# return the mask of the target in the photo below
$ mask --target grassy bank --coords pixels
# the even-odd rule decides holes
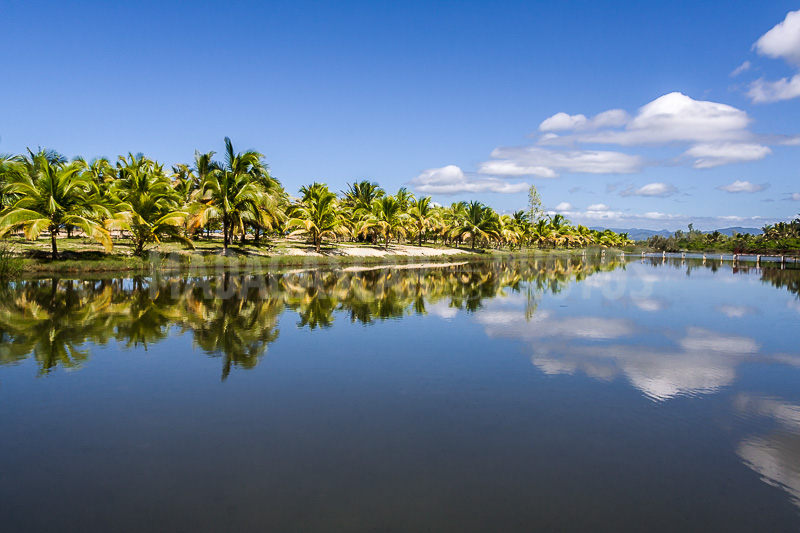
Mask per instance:
[[[322,247],[320,254],[315,254],[308,243],[288,239],[232,244],[226,255],[222,255],[222,246],[218,239],[195,240],[195,250],[188,249],[177,243],[165,242],[147,249],[141,257],[133,255],[133,244],[123,239],[116,242],[112,252],[106,254],[99,245],[84,237],[60,238],[58,242],[61,258],[56,260],[51,259],[49,240],[28,241],[16,236],[3,242],[4,253],[0,253],[0,276],[9,279],[85,273],[113,273],[146,274],[155,271],[173,271],[191,273],[223,271],[261,271],[290,268],[366,266],[417,263],[444,263],[456,261],[475,261],[534,255],[570,255],[583,252],[575,249],[549,249],[527,248],[512,250],[478,249],[445,247],[426,244],[421,247],[410,245],[399,247],[391,246],[387,252],[384,247],[362,243],[329,244]],[[397,249],[402,249],[403,253],[392,253]],[[9,264],[3,271],[3,261]],[[625,252],[634,251],[632,247]],[[362,253],[366,255],[347,255]]]

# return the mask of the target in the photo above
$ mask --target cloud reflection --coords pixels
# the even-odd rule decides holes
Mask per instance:
[[[734,406],[740,413],[771,419],[783,427],[774,433],[761,437],[750,437],[741,442],[736,452],[745,464],[760,475],[762,480],[787,492],[796,506],[800,507],[800,406],[777,399],[741,394],[734,399]]]
[[[660,343],[652,331],[645,331],[628,319],[586,316],[560,317],[552,311],[541,310],[528,320],[517,311],[505,310],[487,311],[476,317],[489,336],[513,338],[534,342],[534,354],[531,358],[532,364],[548,375],[583,373],[597,379],[607,381],[619,376],[625,376],[630,383],[649,398],[660,401],[683,395],[711,394],[734,382],[736,375],[736,366],[744,359],[758,353],[759,345],[752,338],[726,334],[698,327],[687,327],[683,336],[675,340],[662,333]],[[641,336],[646,345],[615,343],[637,335]]]

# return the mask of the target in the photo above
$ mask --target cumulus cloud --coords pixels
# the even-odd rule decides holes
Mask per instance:
[[[582,114],[574,115],[570,115],[564,112],[560,112],[546,119],[540,124],[539,129],[544,132],[553,131],[557,131],[572,130],[588,122],[586,116]]]
[[[797,193],[792,193],[791,198],[794,201],[800,201],[800,192],[795,192]]]
[[[678,193],[678,189],[674,185],[658,182],[654,183],[651,183],[635,189],[630,187],[620,193],[621,196],[665,197]]]
[[[792,64],[800,67],[800,10],[788,13],[783,21],[779,23],[767,32],[757,40],[753,47],[758,54],[769,57],[779,59],[783,59]]]
[[[732,183],[718,187],[718,189],[729,193],[740,193],[744,192],[749,193],[754,193],[763,191],[770,186],[767,184],[754,184],[748,181],[737,180]]]
[[[695,159],[693,167],[698,169],[705,168],[710,168],[727,164],[760,160],[773,152],[769,147],[753,143],[702,143],[694,146],[685,152],[685,155]]]
[[[796,74],[790,79],[785,78],[775,81],[767,81],[763,79],[756,80],[751,83],[748,90],[747,95],[755,103],[768,103],[792,99],[800,96],[800,74]]]
[[[555,150],[534,146],[520,147],[498,148],[491,153],[492,160],[481,163],[478,169],[480,173],[503,176],[533,176],[545,178],[557,178],[560,172],[598,174],[621,173],[636,173],[642,169],[644,162],[642,157],[611,151],[577,150]]]
[[[730,77],[735,77],[751,68],[751,64],[749,61],[745,61],[730,73]]]
[[[569,203],[567,202],[563,202],[558,204],[555,208],[556,211],[573,211],[573,206]]]
[[[622,126],[626,124],[630,118],[624,110],[618,109],[613,109],[601,113],[588,120],[584,114],[570,115],[566,113],[560,112],[544,120],[539,126],[539,130],[543,132],[583,130],[588,130],[609,127]]]
[[[695,216],[679,213],[669,213],[657,211],[652,211],[637,213],[610,209],[604,210],[592,210],[595,206],[590,206],[585,210],[551,210],[546,213],[551,216],[559,213],[567,217],[573,224],[596,225],[613,228],[626,227],[633,227],[651,229],[668,229],[672,231],[681,228],[685,228],[688,223],[692,223],[697,228],[703,230],[711,230],[727,226],[733,223],[756,227],[760,227],[767,223],[772,224],[785,220],[777,218],[767,218],[759,216],[752,216],[748,217],[735,215],[707,217]]]
[[[770,148],[753,141],[755,136],[748,128],[752,120],[745,111],[717,102],[696,100],[679,92],[672,92],[656,99],[641,107],[633,117],[620,110],[611,110],[588,119],[583,115],[569,115],[561,112],[548,118],[540,126],[540,131],[559,130],[563,135],[548,134],[539,138],[539,146],[566,146],[582,143],[616,144],[622,146],[657,145],[690,145],[684,155],[693,158],[693,168],[707,168],[762,159],[771,153]],[[641,159],[629,167],[631,172],[638,172],[645,163]],[[618,152],[601,152],[605,154],[619,154]],[[620,154],[628,158],[635,157],[627,154]],[[551,168],[545,163],[538,161],[543,166]],[[767,91],[766,85],[759,90]]]
[[[732,141],[745,139],[750,135],[747,128],[751,120],[746,112],[725,104],[715,102],[695,100],[679,92],[673,92],[662,96],[641,107],[635,116],[625,122],[623,129],[607,129],[593,132],[577,133],[571,136],[562,137],[560,141],[573,140],[580,142],[611,143],[625,146],[655,144]]]
[[[800,11],[788,12],[784,20],[775,26],[759,38],[753,46],[754,50],[760,55],[776,59],[782,59],[793,66],[800,67]],[[800,96],[800,74],[796,74],[790,78],[782,78],[776,81],[770,81],[762,79],[756,80],[750,84],[747,96],[751,98],[754,103],[766,103],[792,99]]]
[[[589,206],[588,205],[587,211],[609,211],[609,207],[607,205],[600,203],[596,204],[593,204]]]
[[[528,183],[519,183],[513,184],[501,179],[493,177],[472,175],[463,172],[461,168],[455,165],[449,165],[444,167],[425,170],[409,183],[414,190],[421,193],[448,195],[463,193],[484,193],[488,192],[510,194],[522,192],[529,188]]]

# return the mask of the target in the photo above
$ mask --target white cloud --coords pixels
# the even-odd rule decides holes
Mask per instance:
[[[693,167],[698,169],[703,168],[710,168],[728,164],[760,160],[773,152],[769,147],[758,144],[750,143],[732,143],[704,143],[695,145],[685,152],[685,155],[695,159]]]
[[[758,54],[769,57],[783,59],[792,64],[800,67],[800,11],[794,11],[788,13],[783,21],[779,23],[767,32],[757,40],[753,47]]]
[[[682,214],[670,214],[658,212],[648,212],[635,216],[642,219],[651,220],[682,220],[687,218],[687,216]]]
[[[640,171],[644,163],[641,157],[612,151],[574,150],[555,150],[535,146],[498,148],[491,153],[492,160],[479,164],[479,172],[487,174],[506,176],[534,176],[548,178],[557,177],[559,171],[574,173],[603,174],[614,173],[635,173]]]
[[[788,13],[783,21],[776,25],[757,40],[753,47],[759,55],[777,59],[782,59],[795,66],[800,66],[800,11],[794,11]],[[787,100],[800,96],[800,74],[796,74],[790,78],[782,78],[776,81],[770,81],[762,79],[755,80],[750,85],[747,95],[755,103],[763,103]]]
[[[581,142],[611,143],[623,145],[662,144],[690,142],[718,142],[744,139],[751,135],[747,130],[750,120],[746,112],[722,103],[695,100],[679,92],[673,92],[658,98],[640,108],[635,117],[627,122],[623,130],[608,130],[591,133],[576,135],[575,139]]]
[[[800,192],[795,192],[797,193],[792,193],[791,198],[794,201],[800,201]]]
[[[428,169],[413,179],[409,183],[414,190],[421,193],[448,195],[462,193],[484,193],[488,192],[510,194],[522,192],[530,188],[527,183],[512,184],[504,180],[493,177],[476,177],[464,173],[461,168],[455,165],[449,165],[441,168]]]
[[[728,226],[733,223],[746,225],[750,227],[760,227],[767,223],[773,224],[784,219],[755,216],[746,217],[742,216],[718,216],[712,217],[694,216],[678,213],[669,213],[654,211],[639,213],[612,210],[600,211],[587,210],[548,211],[548,215],[552,216],[559,213],[567,217],[574,224],[595,225],[613,228],[632,227],[656,230],[667,229],[672,231],[676,229],[685,228],[688,223],[693,223],[696,228],[704,231],[717,229]]]
[[[556,211],[573,211],[573,206],[569,203],[567,202],[563,202],[558,204],[555,208]]]
[[[596,204],[595,204],[588,206],[587,211],[609,211],[609,207],[607,205],[600,203]]]
[[[730,77],[735,77],[751,68],[751,64],[749,61],[745,61],[730,73]]]
[[[539,130],[543,132],[562,131],[585,130],[597,129],[604,127],[613,127],[625,125],[630,119],[628,115],[624,110],[618,109],[613,109],[600,113],[591,119],[587,119],[585,115],[581,114],[575,115],[570,115],[566,113],[560,112],[544,120],[539,126]]]
[[[645,185],[637,189],[631,187],[619,193],[622,196],[632,196],[655,197],[666,197],[677,193],[678,189],[674,185],[658,182]]]
[[[790,79],[785,78],[775,81],[768,81],[761,79],[756,80],[751,83],[747,95],[755,103],[768,103],[792,99],[800,96],[800,74],[796,74]]]
[[[718,187],[718,190],[720,190],[731,193],[742,193],[740,192],[752,193],[764,191],[769,185],[767,184],[754,184],[748,181],[737,180],[730,184]]]
[[[572,130],[579,127],[587,122],[586,116],[581,114],[575,115],[570,115],[564,112],[560,112],[546,119],[540,124],[539,129],[544,132],[557,131]]]

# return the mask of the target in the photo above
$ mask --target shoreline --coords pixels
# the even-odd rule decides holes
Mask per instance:
[[[4,276],[5,280],[40,278],[55,275],[106,274],[118,273],[128,275],[148,274],[158,272],[203,273],[260,271],[294,267],[317,268],[323,267],[342,268],[379,268],[383,266],[402,266],[414,263],[435,265],[459,262],[483,261],[515,257],[580,255],[591,249],[550,249],[526,248],[514,250],[456,248],[391,244],[387,251],[383,245],[372,245],[341,243],[325,246],[320,254],[304,243],[289,241],[272,241],[268,244],[229,247],[227,255],[222,255],[222,248],[213,242],[207,242],[193,250],[186,250],[170,243],[152,248],[139,257],[117,251],[108,253],[92,249],[81,240],[79,249],[64,248],[58,261],[45,257],[46,249],[43,243],[26,243],[25,250],[21,254],[11,242],[9,248],[13,253],[14,268]],[[40,257],[29,257],[33,253]]]

